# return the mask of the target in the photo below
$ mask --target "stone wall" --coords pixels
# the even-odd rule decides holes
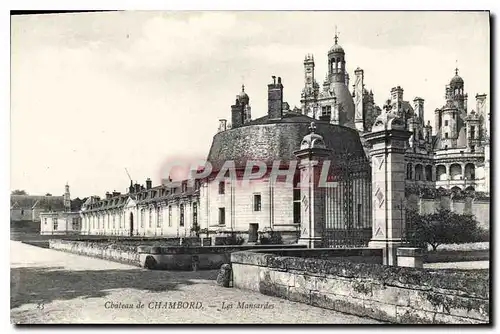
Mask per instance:
[[[140,266],[140,258],[135,246],[127,245],[111,244],[102,242],[84,241],[58,240],[51,239],[49,242],[49,248],[86,256],[99,258],[136,266]]]
[[[476,324],[489,322],[489,270],[436,270],[387,266],[373,264],[294,257],[285,257],[263,252],[246,251],[231,254],[231,261],[234,287],[256,291],[265,294],[351,314],[368,317],[393,323],[418,324]]]
[[[444,196],[436,199],[421,199],[416,195],[412,194],[407,197],[407,201],[408,207],[418,210],[423,214],[432,213],[441,208],[450,210],[459,214],[473,214],[481,227],[488,230],[490,225],[490,203],[488,200],[467,198],[459,199],[452,199],[448,196]]]

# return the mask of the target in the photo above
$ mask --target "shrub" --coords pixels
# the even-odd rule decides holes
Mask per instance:
[[[281,233],[273,230],[269,230],[261,234],[259,238],[260,244],[264,245],[271,244],[282,244],[282,237]]]
[[[485,238],[485,232],[479,226],[473,215],[467,214],[459,214],[446,210],[442,209],[434,213],[421,215],[412,210],[407,211],[407,234],[406,238],[418,243],[431,245],[434,251],[440,244],[465,243],[480,241]]]

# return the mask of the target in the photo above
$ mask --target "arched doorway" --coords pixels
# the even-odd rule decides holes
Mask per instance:
[[[130,236],[133,236],[134,224],[134,217],[132,212],[130,212],[130,216],[129,220],[130,226]]]
[[[467,179],[468,180],[474,180],[475,178],[475,165],[472,163],[467,163],[465,167],[465,176]]]
[[[426,180],[429,181],[433,181],[432,168],[432,166],[431,165],[427,165],[425,168],[425,172]]]

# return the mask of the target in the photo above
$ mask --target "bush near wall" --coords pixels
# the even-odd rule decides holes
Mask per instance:
[[[430,245],[434,251],[442,244],[462,243],[479,242],[489,238],[489,232],[479,227],[479,223],[475,220],[473,215],[467,214],[459,214],[449,210],[441,209],[434,213],[428,214],[420,214],[415,210],[409,209],[406,213],[406,223],[407,225],[405,239],[411,243],[425,246]]]

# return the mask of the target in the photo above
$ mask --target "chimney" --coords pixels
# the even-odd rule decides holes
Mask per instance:
[[[424,124],[424,99],[419,97],[416,97],[414,100],[414,108],[416,112],[420,119],[421,124]]]
[[[241,126],[243,123],[243,109],[244,105],[239,102],[238,98],[236,98],[235,104],[231,106],[232,126],[232,128],[236,128]]]
[[[136,183],[134,186],[135,188],[135,193],[137,193],[141,191],[141,185]]]
[[[403,112],[401,110],[403,99],[403,92],[404,90],[399,86],[398,86],[391,89],[391,101],[394,106],[395,104],[396,112],[398,115],[402,115],[399,113]]]
[[[222,132],[227,130],[227,120],[225,119],[220,119],[219,121],[219,125],[218,132]]]
[[[105,195],[106,199],[110,199],[112,197],[111,193],[107,192],[106,193]]]
[[[134,193],[134,188],[133,183],[134,182],[130,181],[130,185],[128,189],[129,193]]]
[[[147,178],[146,183],[146,189],[148,189],[148,190],[152,188],[152,182],[150,178]]]
[[[114,197],[117,196],[118,196],[122,193],[116,191],[112,191],[114,192],[112,193]]]
[[[276,84],[276,77],[272,76],[274,82],[268,85],[268,115],[269,119],[281,119],[283,115],[282,106],[283,108],[283,86],[281,82],[281,78],[279,76]]]

